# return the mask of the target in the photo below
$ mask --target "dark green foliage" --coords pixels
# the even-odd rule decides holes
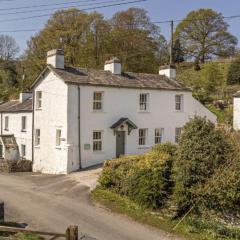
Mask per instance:
[[[174,43],[173,50],[173,59],[174,63],[179,63],[184,62],[184,53],[179,39],[176,39]]]
[[[180,215],[185,213],[191,206],[195,204],[198,199],[196,192],[197,188],[202,184],[203,184],[213,175],[215,170],[226,162],[230,152],[232,151],[232,146],[226,137],[220,130],[216,130],[214,124],[204,118],[196,117],[186,124],[180,139],[179,146],[177,153],[177,158],[175,166],[175,178],[176,184],[174,194],[174,199],[178,207],[178,211]]]
[[[238,56],[231,64],[228,71],[227,78],[227,84],[230,85],[236,84],[240,84],[240,56]]]
[[[169,144],[156,146],[151,152],[139,157],[133,156],[125,157],[119,160],[111,161],[106,162],[101,176],[99,180],[100,185],[105,188],[109,188],[118,193],[127,196],[141,205],[151,208],[158,208],[164,206],[169,196],[172,192],[173,185],[172,176],[172,166],[175,154],[176,147]]]

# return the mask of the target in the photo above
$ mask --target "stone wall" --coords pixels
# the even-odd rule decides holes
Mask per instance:
[[[28,160],[20,160],[16,161],[4,160],[0,160],[0,172],[4,172],[8,173],[13,172],[31,172],[32,170],[32,162]]]

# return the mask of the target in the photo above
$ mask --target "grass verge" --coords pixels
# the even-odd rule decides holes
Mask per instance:
[[[189,217],[183,221],[175,231],[172,230],[177,221],[173,221],[167,217],[163,217],[162,213],[150,211],[149,209],[143,208],[126,197],[116,194],[108,190],[96,188],[91,194],[93,200],[103,205],[114,212],[126,215],[138,222],[152,226],[165,231],[172,234],[178,235],[184,239],[207,240],[233,240],[240,239],[240,229],[233,228],[227,227],[225,225],[211,221],[202,220],[202,219],[194,217]]]

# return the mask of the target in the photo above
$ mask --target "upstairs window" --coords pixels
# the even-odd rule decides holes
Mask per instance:
[[[94,131],[93,134],[93,151],[102,151],[102,131]]]
[[[41,109],[42,107],[42,91],[36,91],[36,109]]]
[[[139,103],[140,111],[146,111],[150,109],[148,109],[149,107],[149,94],[147,93],[142,93],[141,95],[140,93]]]
[[[5,126],[4,127],[7,132],[9,129],[9,117],[7,116],[5,116]]]
[[[21,119],[22,126],[21,132],[22,130],[22,132],[26,132],[27,126],[27,117],[26,116],[22,116],[22,121]]]
[[[183,128],[176,128],[175,131],[175,142],[178,143],[181,135],[182,129]]]
[[[103,109],[103,101],[102,103],[103,99],[103,93],[101,92],[94,92],[93,97],[93,110],[97,110],[99,111]]]
[[[58,148],[61,144],[61,129],[57,129],[56,132],[56,145]]]
[[[183,109],[183,95],[175,95],[175,110],[178,111],[182,111]]]
[[[39,146],[40,144],[40,129],[35,129],[35,146]]]
[[[146,142],[147,138],[146,140],[147,136],[147,129],[139,129],[139,145],[142,146],[146,145],[147,141]]]
[[[159,144],[163,142],[163,137],[164,129],[162,128],[157,128],[159,129],[155,129],[155,144]]]

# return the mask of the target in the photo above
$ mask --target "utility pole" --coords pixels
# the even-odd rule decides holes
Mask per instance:
[[[170,23],[171,31],[171,35],[170,50],[170,65],[173,64],[173,32],[174,24],[173,19]]]
[[[23,66],[22,71],[23,75],[22,73],[21,85],[21,91],[25,90],[24,89],[25,73],[25,69]]]

